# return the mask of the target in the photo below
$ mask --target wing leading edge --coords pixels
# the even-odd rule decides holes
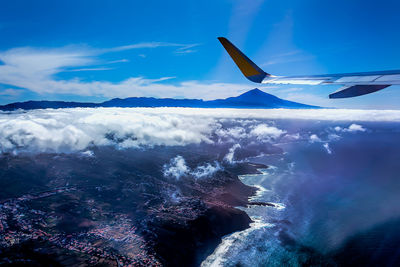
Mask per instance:
[[[311,85],[322,85],[331,84],[344,85],[339,90],[329,95],[329,98],[346,98],[360,96],[378,91],[393,85],[400,85],[400,70],[353,73],[324,75],[302,76],[276,76],[266,73],[245,55],[227,39],[223,37],[219,37],[218,39],[246,78],[253,82],[267,84],[288,84]]]

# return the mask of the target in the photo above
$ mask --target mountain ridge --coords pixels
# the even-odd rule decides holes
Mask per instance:
[[[61,101],[49,101],[45,100],[41,101],[36,101],[16,102],[0,106],[0,110],[9,111],[20,109],[27,110],[51,108],[55,109],[62,108],[91,107],[89,108],[100,107],[181,107],[204,108],[259,108],[264,109],[281,108],[304,109],[308,109],[321,108],[319,107],[300,103],[282,99],[271,94],[264,92],[256,88],[235,97],[231,97],[224,99],[209,100],[193,99],[156,98],[152,97],[143,97],[115,98],[100,103]]]

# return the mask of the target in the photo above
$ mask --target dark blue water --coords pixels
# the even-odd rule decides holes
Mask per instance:
[[[277,122],[278,127],[294,133],[300,133],[300,137],[289,140],[280,140],[279,146],[284,150],[283,154],[256,157],[251,160],[271,166],[259,175],[245,175],[240,178],[244,183],[257,186],[259,190],[254,200],[278,203],[276,207],[249,207],[244,209],[254,221],[251,228],[225,237],[219,247],[203,262],[203,266],[287,266],[322,265],[341,266],[345,265],[360,266],[397,266],[400,262],[400,126],[396,123],[360,123],[352,128],[347,127],[351,124],[342,125],[324,122],[291,122]]]

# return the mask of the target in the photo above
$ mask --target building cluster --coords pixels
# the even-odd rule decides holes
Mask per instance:
[[[152,255],[148,253],[146,243],[140,235],[130,219],[123,215],[116,214],[111,222],[104,221],[96,223],[95,227],[88,231],[74,234],[67,234],[59,231],[55,231],[47,222],[59,220],[56,216],[37,209],[30,209],[23,202],[31,201],[39,198],[48,197],[55,194],[64,192],[72,189],[60,188],[53,190],[34,195],[30,194],[13,199],[9,199],[0,203],[0,249],[18,244],[28,240],[40,240],[47,241],[58,247],[76,252],[85,254],[88,260],[87,264],[98,264],[107,261],[116,262],[120,265],[127,266],[161,266],[160,262]]]

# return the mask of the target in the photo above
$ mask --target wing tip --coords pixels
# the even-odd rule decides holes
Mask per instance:
[[[225,49],[247,79],[253,82],[261,83],[266,76],[269,76],[269,74],[265,72],[260,68],[226,38],[221,36],[217,38]]]

